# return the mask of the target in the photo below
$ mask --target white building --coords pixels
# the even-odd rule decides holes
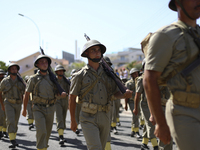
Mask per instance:
[[[37,70],[37,69],[38,68],[34,67],[34,63],[36,59],[40,54],[40,52],[36,52],[17,61],[10,61],[13,63],[17,63],[20,67],[19,73],[20,73],[22,77],[26,76],[27,75],[29,76],[34,74]],[[52,61],[51,66],[54,69],[57,64],[62,64],[60,65],[67,66],[69,63],[69,61],[64,59],[56,59],[49,56],[47,57],[50,57]]]
[[[130,63],[134,61],[139,62],[137,61],[142,61],[144,57],[144,55],[141,49],[133,48],[130,48],[126,49],[126,50],[111,54],[106,54],[106,56],[110,58],[110,59],[113,64],[112,68],[113,67],[114,68],[118,68],[123,66],[128,63]]]

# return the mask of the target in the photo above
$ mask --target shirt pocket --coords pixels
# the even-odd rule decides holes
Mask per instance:
[[[91,84],[95,81],[93,80],[92,79],[90,76],[85,76],[82,81],[82,83],[83,85],[81,86],[85,87],[91,85],[93,85]]]
[[[4,88],[3,92],[7,92],[7,91],[11,90],[11,84],[8,82],[6,82],[5,85],[5,90]]]

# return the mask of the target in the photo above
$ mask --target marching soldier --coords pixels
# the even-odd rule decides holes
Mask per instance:
[[[63,145],[66,141],[63,136],[64,131],[66,128],[66,123],[65,125],[67,113],[68,107],[68,96],[64,98],[60,97],[62,96],[56,96],[57,100],[55,104],[56,110],[56,117],[57,125],[57,129],[59,136],[59,144]],[[55,72],[57,76],[57,80],[58,82],[64,90],[68,92],[70,87],[70,86],[66,81],[66,80],[64,76],[64,72],[66,71],[62,65],[57,65],[55,68]]]
[[[135,86],[135,80],[138,76],[139,70],[135,68],[133,68],[130,70],[130,74],[131,78],[130,80],[126,82],[125,86],[130,90],[133,91],[132,97],[129,99],[125,99],[125,109],[127,112],[127,105],[128,103],[132,113],[132,122],[131,133],[131,137],[137,136],[135,137],[138,139],[142,136],[139,133],[139,114],[137,115],[136,116],[133,112],[134,108],[134,104],[135,92],[136,91]]]
[[[2,110],[4,110],[6,114],[7,124],[7,128],[11,144],[9,147],[10,148],[14,148],[18,145],[16,141],[16,136],[18,128],[18,123],[20,115],[22,101],[25,88],[25,86],[23,82],[18,78],[17,74],[20,68],[18,64],[14,63],[11,63],[8,68],[9,76],[5,78],[1,81],[0,90],[0,100],[2,108]],[[4,99],[1,98],[3,97]],[[5,108],[4,106],[5,104]]]
[[[31,98],[30,100],[30,96],[28,101],[27,108],[27,118],[29,126],[29,130],[32,130],[30,129],[34,128],[33,122],[34,122],[33,112],[32,107],[33,104]],[[27,83],[30,77],[29,76],[25,76],[25,79],[26,83]]]
[[[136,82],[136,93],[134,103],[134,109],[133,111],[135,115],[138,115],[139,109],[138,105],[140,101],[140,104],[141,112],[144,118],[145,122],[145,124],[143,132],[143,139],[141,147],[141,150],[144,150],[149,149],[147,145],[149,140],[150,140],[154,149],[154,150],[158,150],[158,145],[157,140],[154,134],[155,126],[149,121],[150,115],[150,111],[148,107],[147,100],[144,89],[143,84],[143,76],[145,75],[143,75],[139,77]],[[144,70],[145,62],[145,58],[142,63],[143,68]]]
[[[114,134],[118,134],[117,125],[117,123],[120,127],[119,113],[120,101],[120,99],[116,99],[113,101],[112,114],[112,120],[111,118],[112,121],[111,126]]]
[[[6,118],[5,111],[2,110],[2,108],[0,108],[0,139],[3,137],[8,138],[8,135],[6,131],[7,129],[6,122]],[[5,74],[4,70],[0,69],[0,83],[2,81],[6,73]]]
[[[169,8],[174,11],[177,11],[178,15],[178,21],[167,26],[163,27],[154,33],[150,38],[147,55],[147,60],[145,68],[144,85],[147,96],[150,109],[156,123],[155,135],[165,144],[169,143],[171,139],[170,132],[177,145],[178,149],[185,150],[191,149],[195,150],[199,149],[200,125],[200,100],[199,96],[200,90],[200,82],[199,78],[200,74],[200,65],[196,66],[192,63],[199,57],[199,43],[200,27],[195,23],[200,16],[200,0],[171,0],[169,4]],[[161,98],[159,89],[159,85],[167,85],[170,91],[170,99],[166,105],[166,120],[161,105]]]
[[[44,55],[39,55],[36,59],[34,63],[34,66],[38,68],[39,70],[35,75],[31,76],[28,82],[23,103],[24,107],[23,108],[22,115],[26,117],[26,110],[29,97],[30,93],[32,93],[33,107],[33,112],[35,121],[36,131],[36,146],[38,150],[46,150],[48,146],[48,142],[52,129],[53,122],[54,118],[54,112],[55,108],[54,105],[56,100],[55,96],[57,93],[57,91],[54,84],[50,79],[50,77],[47,70],[51,63],[51,59],[48,56]],[[63,92],[61,96],[65,97],[67,93]]]
[[[110,115],[110,121],[109,119],[110,123],[110,124],[112,128],[112,123],[111,125],[112,121],[112,118],[113,114],[112,116],[113,112],[113,107],[114,99],[111,99],[110,104],[110,113],[109,111]],[[111,134],[110,131],[107,139],[107,142],[105,148],[105,150],[111,150]],[[109,57],[104,57],[105,60],[107,64],[111,67],[112,66],[112,62],[111,62]]]
[[[81,107],[81,103],[79,102],[78,95],[76,99],[76,104],[75,115],[77,126],[77,128],[75,132],[78,136],[80,134],[80,130],[78,128],[79,123],[80,125],[79,119]],[[70,76],[70,80],[71,80],[73,75],[77,70],[75,69],[74,68],[71,72]]]
[[[89,150],[100,150],[105,149],[105,147],[110,130],[110,124],[109,109],[110,105],[111,95],[113,95],[118,98],[127,98],[131,97],[132,93],[130,90],[127,90],[125,94],[121,94],[121,93],[117,88],[115,83],[106,73],[103,68],[101,64],[99,63],[102,57],[106,50],[105,46],[99,42],[95,40],[89,40],[84,46],[83,51],[81,55],[83,57],[88,57],[88,65],[84,67],[74,75],[71,82],[70,91],[69,101],[71,118],[71,129],[76,132],[77,124],[75,118],[76,97],[78,96],[82,102],[81,106],[82,104],[80,115],[80,121],[83,133],[86,140],[87,146]]]

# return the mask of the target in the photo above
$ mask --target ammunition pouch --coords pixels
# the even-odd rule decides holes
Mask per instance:
[[[200,104],[200,94],[193,93],[181,91],[175,91],[174,93],[173,91],[173,95],[171,92],[171,95],[170,100],[171,98],[174,104],[183,106],[193,108],[198,108]]]
[[[104,105],[100,105],[92,103],[87,102],[83,102],[81,108],[82,111],[88,113],[92,114],[96,114],[98,110],[99,111],[103,111],[107,113],[110,111],[110,104]]]
[[[45,99],[37,96],[33,96],[33,103],[36,104],[43,104],[47,105],[51,104],[55,104],[56,100],[57,99]]]
[[[14,104],[22,104],[22,100],[12,99],[7,99],[8,102]]]
[[[166,104],[168,100],[164,98],[161,98],[161,104],[162,106],[166,106]]]

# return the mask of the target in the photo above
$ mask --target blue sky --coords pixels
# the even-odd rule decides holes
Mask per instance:
[[[33,22],[26,18],[18,15],[19,12],[32,19],[37,25],[39,27],[41,40],[40,42],[44,49],[46,54],[53,57],[62,58],[62,50],[75,54],[75,39],[78,43],[78,49],[82,52],[82,48],[86,41],[84,37],[84,33],[87,33],[90,38],[98,40],[107,47],[107,53],[111,53],[121,51],[125,48],[130,47],[140,48],[140,42],[149,32],[153,32],[165,25],[167,25],[177,20],[177,14],[168,8],[168,4],[169,0],[141,0],[143,1],[135,0],[47,0],[0,0],[0,46],[1,50],[0,59],[8,64],[9,60],[18,60],[39,50],[39,35],[36,27]]]

